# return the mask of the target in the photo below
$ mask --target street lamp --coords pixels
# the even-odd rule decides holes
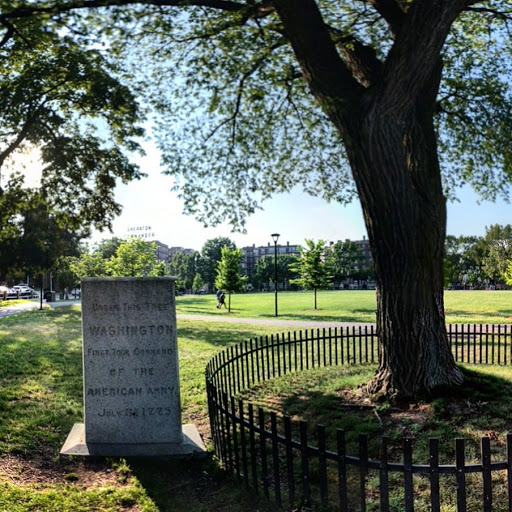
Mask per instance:
[[[280,234],[274,233],[275,234],[271,234],[272,240],[273,238],[275,248],[274,249],[274,274],[275,294],[275,317],[279,316],[278,315],[278,294],[277,271],[277,244]]]

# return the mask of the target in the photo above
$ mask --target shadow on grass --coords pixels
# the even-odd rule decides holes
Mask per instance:
[[[290,314],[283,311],[279,316],[280,319],[302,321],[317,321],[334,322],[365,323],[375,323],[375,309],[354,309],[353,311],[342,314],[331,312],[322,313],[322,308],[315,310],[308,310],[308,313],[300,314]],[[271,319],[275,318],[274,314],[262,314],[258,317]]]
[[[358,388],[370,378],[368,371],[365,367],[352,367],[351,384],[337,386],[342,370],[334,368],[323,370],[317,378],[321,384],[316,384],[308,372],[291,376],[292,386],[288,387],[273,379],[244,394],[244,400],[272,411],[308,422],[311,443],[316,444],[316,424],[326,425],[326,439],[328,449],[336,451],[336,429],[344,429],[349,453],[357,456],[359,434],[368,435],[370,457],[378,460],[382,436],[389,439],[390,451],[400,459],[404,438],[413,439],[416,463],[428,463],[430,438],[440,439],[441,456],[449,459],[454,463],[456,438],[465,438],[468,457],[478,460],[482,435],[500,439],[498,446],[503,447],[506,434],[512,430],[512,369],[507,369],[510,378],[485,373],[483,368],[462,368],[465,378],[464,385],[457,387],[439,388],[430,396],[417,401],[402,401],[398,403],[380,403],[371,405]],[[297,422],[293,426],[293,436],[297,439],[301,438]],[[500,461],[507,457],[503,448]],[[322,385],[331,390],[322,391]],[[333,392],[333,381],[336,386]]]
[[[210,457],[206,460],[179,460],[168,462],[161,462],[133,460],[129,460],[132,471],[153,501],[162,512],[167,511],[214,511],[233,512],[257,510],[261,512],[276,512],[281,509],[265,501],[261,498],[236,486],[231,475],[219,469],[218,465]]]
[[[0,326],[0,452],[24,452],[42,444],[49,444],[55,448],[61,444],[62,432],[68,432],[77,417],[82,415],[82,373],[80,323],[80,312],[65,308],[61,310],[34,311],[3,319]]]
[[[457,318],[457,323],[466,323],[475,324],[475,318],[484,318],[486,319],[485,323],[497,323],[496,320],[501,318],[505,321],[512,319],[512,310],[497,310],[493,313],[480,311],[456,310],[452,309],[446,309],[445,314],[447,321],[451,318]],[[463,322],[465,318],[467,322]],[[510,323],[509,321],[502,323]]]
[[[216,347],[220,350],[231,345],[243,342],[246,340],[258,338],[263,334],[264,330],[260,329],[249,324],[245,325],[229,324],[215,324],[211,323],[206,326],[202,323],[195,327],[181,327],[178,323],[178,343],[180,343],[180,338],[190,338]]]

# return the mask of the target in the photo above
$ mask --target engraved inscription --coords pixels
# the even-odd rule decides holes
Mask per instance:
[[[176,332],[176,323],[173,280],[169,278],[123,278],[91,279],[82,282],[84,387],[85,412],[84,417],[88,443],[140,445],[155,443],[181,443],[183,438],[181,429],[179,379]]]
[[[144,393],[144,389],[140,387],[135,388],[131,387],[110,387],[92,388],[88,388],[87,392],[87,396],[140,396],[144,394],[151,395],[166,395],[174,393],[174,386],[163,386],[161,387],[147,387]]]
[[[89,326],[89,335],[96,337],[102,336],[103,337],[108,336],[112,337],[117,336],[138,336],[172,334],[172,326],[168,325],[151,325],[129,326],[124,326],[120,325],[114,326]]]
[[[151,356],[161,355],[164,356],[172,355],[175,351],[171,348],[159,348],[155,349],[153,348],[149,349],[136,347],[132,350],[131,354],[129,349],[96,349],[88,348],[87,352],[87,356],[92,357],[110,357],[114,356],[121,357],[130,357],[131,355],[139,357],[144,355]]]
[[[125,303],[119,304],[106,304],[92,303],[93,311],[116,312],[153,311],[169,311],[171,308],[171,302],[161,303],[148,302],[138,303]]]
[[[98,413],[98,416],[103,417],[131,417],[160,416],[169,416],[171,413],[171,407],[149,407],[145,408],[141,407],[141,408],[110,409],[103,408],[101,412]]]

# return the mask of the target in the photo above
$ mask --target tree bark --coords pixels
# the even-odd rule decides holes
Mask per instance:
[[[282,21],[305,79],[322,108],[342,136],[360,198],[373,255],[377,288],[377,325],[380,349],[379,369],[368,386],[369,392],[391,396],[410,397],[431,392],[435,387],[461,384],[464,376],[456,366],[448,344],[444,319],[443,286],[443,257],[446,220],[446,207],[442,189],[433,118],[442,69],[441,50],[454,20],[467,4],[467,0],[418,0],[392,11],[386,8],[389,2],[371,0],[390,25],[395,35],[392,46],[383,65],[368,51],[357,55],[366,61],[364,67],[346,51],[344,62],[336,50],[315,0],[272,0]],[[397,8],[406,4],[392,3]]]
[[[446,217],[446,204],[442,189],[432,111],[437,88],[433,79],[434,90],[423,92],[422,100],[409,110],[388,109],[390,98],[386,97],[386,109],[382,108],[377,95],[355,125],[349,127],[351,138],[349,153],[352,167],[361,202],[372,250],[377,283],[377,327],[380,351],[379,366],[375,376],[368,386],[369,393],[397,397],[410,397],[428,393],[437,387],[462,384],[463,376],[455,363],[448,344],[445,323],[443,293],[443,263]]]

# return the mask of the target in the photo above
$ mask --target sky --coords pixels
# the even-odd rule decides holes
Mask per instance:
[[[183,204],[178,198],[176,193],[171,192],[172,177],[163,175],[160,167],[158,150],[149,143],[145,145],[146,156],[137,159],[141,169],[149,176],[126,185],[118,185],[115,198],[123,207],[123,213],[114,221],[113,232],[94,233],[92,242],[113,236],[126,237],[129,227],[150,227],[156,239],[168,245],[200,250],[206,240],[220,236],[229,237],[239,247],[272,243],[271,233],[280,233],[279,244],[302,244],[305,238],[322,239],[328,242],[347,239],[360,240],[367,235],[358,201],[344,206],[307,195],[297,188],[290,193],[278,195],[262,204],[263,209],[250,216],[246,226],[247,234],[233,233],[229,225],[222,225],[215,228],[206,228],[192,217],[183,214]],[[512,224],[512,205],[501,200],[495,203],[487,202],[478,203],[479,197],[468,187],[459,192],[459,202],[448,203],[448,214],[447,233],[453,235],[485,235],[485,227],[495,224]]]

